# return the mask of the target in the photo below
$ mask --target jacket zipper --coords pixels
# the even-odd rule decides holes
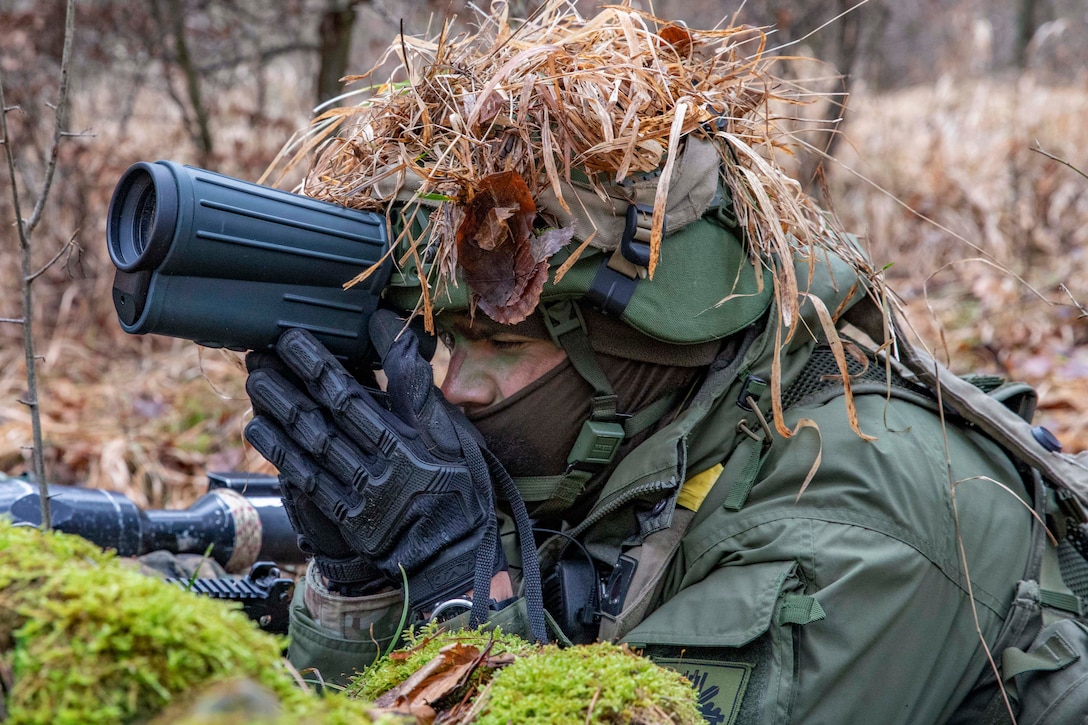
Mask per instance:
[[[567,536],[576,537],[583,533],[593,525],[631,501],[645,494],[675,488],[675,485],[667,481],[660,480],[637,486],[629,490],[617,493],[613,499],[602,505],[579,524],[566,533]]]

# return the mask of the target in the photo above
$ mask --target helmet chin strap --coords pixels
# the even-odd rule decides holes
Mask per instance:
[[[679,405],[688,392],[688,384],[666,392],[631,414],[618,413],[618,399],[591,346],[580,309],[573,300],[541,303],[539,308],[554,343],[566,352],[571,365],[593,390],[589,418],[585,420],[567,458],[567,468],[563,474],[551,476],[517,477],[516,483],[526,502],[535,503],[532,515],[537,516],[561,513],[572,506],[585,491],[590,480],[613,463],[622,444],[646,430]]]
[[[535,517],[561,513],[570,508],[585,491],[591,479],[614,463],[621,445],[652,426],[671,410],[675,409],[686,395],[688,386],[684,385],[661,395],[629,415],[618,411],[619,399],[603,370],[589,341],[587,330],[578,304],[573,299],[541,303],[538,308],[553,342],[566,352],[571,367],[593,389],[589,418],[583,422],[566,460],[566,469],[563,474],[543,476],[519,476],[514,480],[525,501],[534,505],[532,512]]]
[[[590,417],[584,423],[567,459],[567,469],[564,474],[557,476],[519,478],[518,483],[527,501],[540,501],[533,514],[547,514],[560,512],[571,506],[582,493],[591,478],[612,463],[620,446],[626,437],[626,431],[617,410],[617,398],[590,345],[584,321],[578,306],[572,299],[540,304],[545,323],[553,342],[565,351],[574,369],[593,389]]]

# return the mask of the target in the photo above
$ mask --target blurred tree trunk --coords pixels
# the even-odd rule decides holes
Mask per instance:
[[[184,0],[159,0],[150,4],[152,14],[162,36],[169,37],[173,42],[173,54],[172,58],[166,47],[150,38],[148,48],[153,56],[161,59],[165,67],[175,64],[184,77],[186,100],[176,93],[168,73],[167,78],[167,90],[181,111],[186,128],[198,152],[198,164],[203,167],[208,165],[214,149],[210,120],[210,113],[204,102],[202,88],[202,76],[190,52],[186,27],[187,8]]]
[[[832,3],[795,0],[777,7],[775,14],[777,28],[783,40],[790,44],[807,38],[814,56],[831,64],[840,76],[836,86],[825,88],[834,96],[826,100],[815,117],[821,121],[805,135],[814,150],[803,157],[798,172],[805,191],[824,202],[823,171],[827,158],[834,155],[848,111],[847,103],[858,74],[877,41],[883,34],[890,17],[890,10],[883,2],[858,6],[857,0],[836,0]],[[802,33],[814,34],[811,37],[794,35]],[[831,24],[817,31],[825,23]]]
[[[355,8],[361,0],[328,0],[319,28],[319,55],[320,63],[317,81],[316,100],[319,104],[340,94],[342,89],[340,81],[346,74],[350,53],[353,30],[357,15]]]
[[[1020,0],[1017,19],[1016,56],[1016,63],[1019,68],[1026,68],[1028,61],[1028,49],[1038,25],[1037,21],[1039,5],[1038,0]]]
[[[170,0],[169,6],[174,37],[177,62],[185,77],[186,89],[194,115],[190,131],[198,147],[201,166],[207,166],[213,151],[213,142],[210,127],[210,117],[203,100],[200,75],[189,52],[185,28],[185,9],[182,0]]]

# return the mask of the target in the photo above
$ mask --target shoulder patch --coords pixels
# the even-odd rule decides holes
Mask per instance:
[[[654,661],[658,664],[677,671],[689,680],[698,693],[698,704],[701,716],[711,725],[735,725],[743,698],[751,677],[753,665],[745,662],[732,662],[720,660],[693,659],[684,657],[655,657]]]

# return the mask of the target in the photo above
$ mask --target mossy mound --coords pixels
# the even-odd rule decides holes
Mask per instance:
[[[321,698],[305,687],[280,655],[286,640],[263,632],[234,606],[186,592],[174,585],[141,574],[80,537],[17,526],[0,517],[0,677],[3,681],[0,721],[14,724],[84,725],[130,723],[225,725],[352,724],[401,721],[397,715],[414,715],[427,720],[438,714],[456,723],[699,723],[692,686],[678,675],[620,647],[603,644],[568,648],[540,647],[499,631],[443,631],[431,625],[410,636],[408,646],[366,668],[345,692],[326,692]]]
[[[685,725],[704,722],[698,711],[695,690],[680,674],[658,666],[624,647],[604,643],[563,648],[554,646],[540,647],[500,631],[442,631],[430,625],[411,637],[407,647],[381,659],[354,679],[345,692],[362,697],[399,712],[431,716],[429,708],[445,722],[491,725],[530,722],[541,725],[575,723],[658,725]],[[444,656],[449,662],[435,666]]]
[[[365,705],[334,695],[322,700],[302,688],[281,655],[285,639],[264,633],[237,608],[186,592],[173,585],[138,573],[79,537],[12,525],[0,518],[0,667],[10,673],[12,685],[4,703],[9,723],[65,724],[126,723],[148,720],[169,705],[224,678],[247,677],[271,693],[284,718],[296,722],[337,722],[330,713],[342,707],[357,722],[370,722]]]
[[[275,693],[250,678],[239,678],[218,680],[182,699],[159,714],[149,725],[367,725],[406,725],[406,719],[389,714],[372,713],[370,706],[360,701],[346,700],[342,695],[331,693],[324,697],[308,699],[301,711],[292,711],[284,707]]]
[[[679,725],[705,722],[697,710],[695,691],[689,682],[677,673],[663,668],[623,647],[605,643],[565,648],[547,647],[528,657],[520,657],[493,678],[482,710],[475,722],[479,725],[504,725],[511,722],[624,724],[653,725],[668,723]]]
[[[539,650],[538,646],[513,635],[504,633],[499,630],[491,631],[458,630],[450,632],[443,631],[439,624],[429,624],[407,634],[405,645],[389,656],[383,657],[354,677],[344,692],[350,697],[373,701],[402,683],[438,656],[441,650],[452,644],[474,647],[479,651],[486,651],[492,658],[508,654],[523,655]],[[486,671],[474,672],[474,685],[487,676]]]

